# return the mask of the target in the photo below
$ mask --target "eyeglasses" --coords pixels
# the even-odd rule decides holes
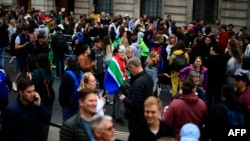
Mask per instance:
[[[101,130],[113,131],[112,130],[116,127],[113,125],[107,128],[101,128]]]

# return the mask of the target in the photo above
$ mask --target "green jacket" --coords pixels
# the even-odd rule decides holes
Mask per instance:
[[[149,54],[149,49],[147,45],[145,43],[141,37],[140,42],[141,52],[141,56],[147,57]]]
[[[51,91],[51,97],[48,97],[47,95],[47,91],[45,91],[45,86],[46,88],[44,81],[45,80],[49,80],[47,81],[50,88],[51,87],[53,90],[54,77],[53,73],[47,74],[46,73],[44,69],[45,68],[37,68],[39,69],[35,69],[32,76],[32,81],[34,82],[35,88],[35,89],[39,94],[41,98],[41,102],[48,108],[52,106],[53,104],[53,102],[55,98],[54,92],[52,93]]]

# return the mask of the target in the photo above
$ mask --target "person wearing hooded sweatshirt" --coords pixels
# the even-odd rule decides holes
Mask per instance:
[[[207,108],[205,103],[200,99],[198,97],[195,93],[196,92],[195,85],[193,81],[187,80],[188,81],[184,81],[181,88],[182,94],[181,94],[179,99],[176,99],[172,101],[168,107],[168,109],[163,113],[162,120],[174,128],[175,132],[175,136],[178,140],[181,127],[185,124],[191,122],[195,124],[199,127],[201,134],[203,129],[203,125],[207,116]]]
[[[175,66],[174,62],[175,58],[179,55],[183,54],[183,52],[186,59],[187,65],[189,64],[189,58],[188,54],[185,50],[185,43],[183,41],[179,40],[173,47],[173,52],[171,56],[170,55],[169,64],[172,67],[174,64]],[[170,68],[172,69],[171,71],[171,75],[172,91],[172,96],[175,96],[178,90],[178,88],[180,88],[182,82],[181,81],[179,76],[179,72],[175,70],[173,69],[175,68]]]
[[[132,38],[132,45],[131,43],[130,47],[133,51],[133,56],[137,57],[139,60],[141,57],[141,50],[140,45],[141,44],[137,43],[137,36],[133,35]]]

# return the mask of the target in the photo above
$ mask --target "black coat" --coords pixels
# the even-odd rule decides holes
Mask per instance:
[[[152,78],[146,71],[142,71],[142,72],[138,74],[131,79],[131,84],[130,86],[128,95],[123,101],[125,107],[126,113],[125,111],[125,116],[129,121],[130,119],[137,120],[144,120],[144,102],[147,97],[153,95],[153,89],[154,83]]]
[[[74,91],[74,83],[75,83],[73,78],[67,73],[63,73],[65,74],[63,75],[59,89],[59,102],[62,107],[69,106],[67,107],[72,107],[73,109],[74,104],[72,102],[72,97],[71,97]],[[78,76],[80,76],[80,72],[81,70],[77,67],[73,68],[67,68],[67,70],[71,70],[72,71]]]
[[[2,130],[2,132],[3,138],[0,138],[1,141],[40,141],[41,139],[42,123],[49,123],[51,116],[51,114],[45,106],[41,104],[40,106],[35,106],[35,105],[31,103],[26,105],[22,104],[19,97],[18,97],[16,101],[9,105],[3,113]]]
[[[207,62],[208,76],[209,76],[207,89],[219,89],[219,91],[224,83],[225,85],[226,79],[225,80],[226,65],[226,61],[224,57],[225,56],[219,55],[210,55],[209,57],[208,55]]]
[[[152,133],[148,127],[147,123],[142,124],[142,125],[137,128],[132,132],[131,132],[129,136],[128,141],[141,141],[146,139],[148,141],[155,141],[160,138],[163,137],[175,137],[175,134],[173,128],[171,127],[167,124],[161,121],[160,122],[160,127],[157,133],[157,134]]]
[[[85,128],[82,123],[81,118],[79,113],[77,113],[77,114],[73,116],[64,122],[61,128],[60,133],[60,141],[88,141],[89,139],[89,137]]]

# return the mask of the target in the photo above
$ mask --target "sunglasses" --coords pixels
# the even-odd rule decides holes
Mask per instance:
[[[116,127],[113,125],[107,128],[101,128],[101,130],[113,131],[112,130]]]

